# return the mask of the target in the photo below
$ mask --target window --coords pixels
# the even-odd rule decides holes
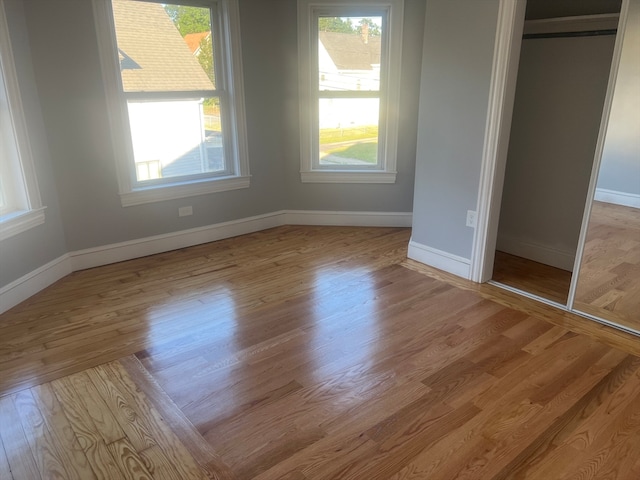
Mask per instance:
[[[239,37],[237,0],[200,0],[197,6],[141,0],[94,0],[96,22],[110,113],[122,204],[126,206],[225,190],[248,187],[249,182]]]
[[[4,1],[0,0],[0,240],[16,235],[44,222],[44,209],[41,203],[23,110],[4,8]]]
[[[303,182],[348,183],[394,183],[396,175],[398,116],[403,7],[402,0],[387,0],[353,1],[341,3],[323,0],[298,0],[298,9],[301,147],[301,178]]]

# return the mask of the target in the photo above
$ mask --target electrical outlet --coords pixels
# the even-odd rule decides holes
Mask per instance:
[[[476,226],[476,219],[477,213],[478,212],[469,210],[467,211],[466,222],[466,226],[469,227],[475,228]]]
[[[181,217],[185,216],[189,216],[193,214],[193,210],[192,206],[187,206],[183,207],[180,207],[178,210],[178,216]]]

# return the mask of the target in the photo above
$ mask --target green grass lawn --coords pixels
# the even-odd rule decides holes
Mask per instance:
[[[205,122],[205,129],[217,132],[221,132],[222,131],[221,122],[219,117],[206,117]]]
[[[354,140],[377,139],[378,135],[378,125],[372,125],[370,126],[364,126],[351,128],[333,129],[321,129],[319,132],[319,140],[321,145]]]
[[[377,163],[378,142],[367,142],[365,143],[360,143],[338,148],[327,152],[327,154],[343,158],[354,159],[364,161],[368,163],[375,164]]]
[[[205,129],[213,131],[221,132],[221,128],[220,111],[218,106],[214,104],[208,104],[205,100],[205,104],[203,107],[203,112],[205,116]]]

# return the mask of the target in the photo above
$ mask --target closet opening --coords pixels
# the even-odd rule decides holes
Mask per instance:
[[[613,54],[621,0],[604,1],[597,4],[564,1],[528,0],[520,56],[500,212],[492,281],[501,285],[564,307],[567,303],[600,126]]]

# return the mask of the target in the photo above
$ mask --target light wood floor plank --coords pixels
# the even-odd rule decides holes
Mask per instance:
[[[89,416],[92,423],[86,421],[85,425],[90,426],[93,424],[97,433],[101,436],[105,444],[109,444],[115,441],[126,437],[126,434],[118,422],[108,405],[104,400],[91,380],[88,372],[81,372],[70,376],[62,378],[60,382],[67,388],[67,392],[74,398],[79,400]],[[78,411],[81,408],[79,404]]]
[[[123,474],[127,479],[140,480],[154,480],[144,461],[132,445],[127,438],[123,438],[107,445],[108,450]]]
[[[184,478],[193,478],[190,476],[185,477],[182,473],[178,473],[179,464],[172,463],[172,460],[168,458],[158,445],[150,447],[138,454],[144,463],[150,474],[155,480],[180,480]],[[193,476],[194,479],[199,477]]]
[[[69,378],[65,377],[51,383],[51,386],[62,406],[66,416],[84,453],[96,477],[104,480],[124,478],[107,448],[104,439],[85,406],[80,396],[75,390]]]
[[[89,377],[96,388],[105,404],[113,415],[125,434],[126,444],[132,446],[136,452],[140,452],[157,444],[149,426],[140,418],[138,413],[131,401],[110,379],[102,366],[99,366],[87,371]],[[120,448],[124,448],[122,443]]]
[[[57,444],[55,439],[49,430],[43,417],[37,406],[33,396],[30,391],[26,390],[11,396],[20,420],[25,433],[26,438],[41,476],[45,479],[52,478],[79,478],[74,475],[74,470],[67,470],[65,464],[65,460],[61,453],[62,446]]]
[[[46,384],[32,388],[31,393],[52,436],[53,440],[57,444],[69,478],[76,478],[84,480],[89,480],[97,478],[96,477],[76,437],[74,432],[57,399],[50,384]]]
[[[23,429],[20,417],[10,396],[0,397],[0,436],[2,439],[9,466],[15,479],[40,479],[41,475]]]
[[[4,446],[4,443],[0,434],[0,478],[5,478],[8,480],[13,480],[13,476],[11,472],[11,468],[8,461]]]

